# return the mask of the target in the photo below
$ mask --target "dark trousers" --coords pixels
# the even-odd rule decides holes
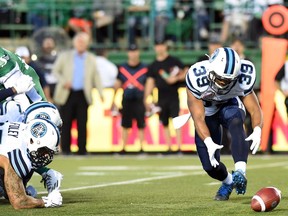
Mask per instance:
[[[71,142],[71,128],[73,120],[77,120],[78,140],[78,145],[79,149],[78,154],[86,154],[86,142],[87,130],[86,126],[88,114],[87,112],[88,110],[88,104],[85,98],[84,93],[83,91],[71,91],[67,101],[66,104],[60,107],[60,111],[62,118],[63,122],[62,133],[61,137],[62,141],[61,145],[63,154],[70,154],[71,152],[70,148]]]

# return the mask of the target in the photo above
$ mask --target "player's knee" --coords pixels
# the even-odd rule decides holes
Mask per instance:
[[[210,168],[206,170],[205,170],[209,176],[220,181],[223,181],[227,176],[227,170],[223,163],[220,162],[219,164],[220,165],[215,168],[211,166],[211,168]]]
[[[242,119],[237,117],[235,118],[234,118],[230,121],[229,126],[229,128],[233,129],[242,128],[243,128],[243,123],[244,123]]]
[[[210,163],[208,164],[203,164],[202,166],[204,171],[209,175],[211,175],[208,173],[212,173],[215,168],[213,167],[212,166]]]

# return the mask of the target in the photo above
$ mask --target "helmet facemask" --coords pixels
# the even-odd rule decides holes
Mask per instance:
[[[45,166],[53,161],[53,157],[58,151],[60,139],[60,133],[58,129],[55,124],[53,124],[50,120],[46,119],[32,119],[27,125],[26,132],[27,148],[29,157],[33,166],[37,168]]]
[[[45,146],[45,147],[38,148],[36,151],[31,151],[31,153],[28,149],[30,159],[33,167],[38,168],[46,166],[52,162],[55,151],[52,150]]]
[[[216,93],[222,95],[227,94],[235,84],[238,78],[239,77],[231,78],[225,78],[220,76],[215,73],[215,71],[210,71],[208,77],[210,84],[209,84],[212,90]]]

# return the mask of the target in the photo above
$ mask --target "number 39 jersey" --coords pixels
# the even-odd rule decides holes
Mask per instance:
[[[29,174],[32,168],[32,165],[27,152],[27,142],[24,142],[25,138],[25,133],[22,131],[24,130],[26,126],[25,124],[16,122],[12,123],[7,123],[9,122],[3,123],[1,121],[0,126],[0,155],[2,155],[8,158],[12,167],[18,176],[23,179]]]
[[[196,63],[191,66],[186,75],[186,85],[188,89],[197,99],[201,99],[205,107],[205,114],[208,116],[215,114],[220,108],[222,104],[226,103],[229,99],[234,98],[240,96],[245,96],[251,93],[256,80],[256,71],[253,63],[247,60],[241,60],[241,64],[238,78],[234,85],[231,87],[230,91],[224,94],[220,94],[214,91],[210,86],[210,82],[208,78],[209,73],[207,69],[209,64],[209,60],[207,60]]]

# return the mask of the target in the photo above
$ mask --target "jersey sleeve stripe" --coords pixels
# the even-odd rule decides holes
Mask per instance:
[[[17,175],[23,179],[29,172],[28,166],[27,165],[25,161],[22,156],[21,151],[18,149],[16,149],[11,152],[8,153],[9,159],[12,166],[14,170],[17,174]]]
[[[193,92],[194,95],[198,98],[202,97],[201,96],[200,92],[198,91],[194,88],[192,83],[189,78],[189,73],[187,73],[186,78],[186,85],[188,89],[192,92]]]

